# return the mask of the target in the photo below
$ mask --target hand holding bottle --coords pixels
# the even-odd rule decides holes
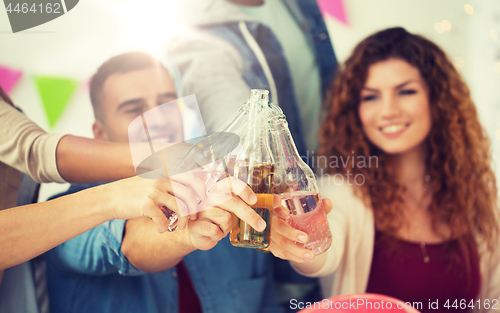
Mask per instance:
[[[107,208],[111,210],[111,219],[129,219],[146,216],[151,218],[157,225],[160,233],[168,231],[169,221],[164,212],[167,208],[184,217],[179,219],[177,223],[178,227],[185,228],[189,214],[197,213],[197,204],[195,199],[206,199],[205,187],[202,181],[194,175],[190,173],[184,173],[181,175],[176,175],[176,181],[165,179],[146,179],[138,177],[134,177],[118,181],[97,187],[104,191],[98,195],[104,195],[100,202]],[[175,185],[175,197],[173,194],[173,185]],[[176,204],[181,202],[186,204],[180,206]]]
[[[240,220],[256,231],[262,231],[266,229],[267,224],[256,211],[250,207],[259,202],[259,199],[248,185],[242,181],[234,177],[228,177],[216,183],[208,193],[206,199],[199,204],[198,209],[198,217],[195,221],[189,220],[188,225],[191,242],[196,249],[207,250],[212,248],[223,238],[230,232],[235,222]],[[277,196],[271,195],[272,198],[271,203],[275,207],[279,206],[280,200]]]
[[[273,211],[273,226],[271,230],[271,243],[269,247],[270,252],[277,257],[282,259],[289,260],[300,263],[311,262],[314,258],[316,254],[312,251],[304,248],[304,244],[309,241],[309,236],[304,232],[293,228],[286,220],[290,218],[290,210],[283,206],[280,206]],[[332,205],[331,201],[327,199],[323,199],[321,203],[323,205],[326,215],[332,210]]]

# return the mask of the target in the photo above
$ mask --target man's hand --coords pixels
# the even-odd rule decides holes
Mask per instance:
[[[284,221],[290,216],[289,210],[283,206],[281,206],[273,210],[271,236],[271,243],[269,247],[270,252],[277,257],[282,259],[289,260],[300,263],[311,262],[315,257],[314,252],[313,252],[298,245],[297,243],[305,244],[308,240],[308,234],[293,228]],[[332,205],[331,201],[327,199],[322,199],[326,214],[328,214],[332,209]]]
[[[255,229],[261,231],[265,229],[266,225],[265,221],[248,205],[256,204],[257,198],[248,185],[232,176],[216,183],[209,193],[206,200],[200,203],[198,216],[196,220],[189,220],[188,225],[192,245],[197,249],[204,250],[208,250],[212,248],[231,231],[233,214],[248,223]]]
[[[198,218],[195,220],[188,220],[188,228],[190,235],[191,244],[197,249],[202,250],[207,250],[211,249],[230,232],[232,223],[232,215],[228,211],[215,207],[198,213]]]

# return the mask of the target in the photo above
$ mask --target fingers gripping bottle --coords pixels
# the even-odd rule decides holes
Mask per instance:
[[[275,166],[273,156],[270,149],[269,141],[268,118],[270,113],[269,104],[269,91],[254,89],[251,93],[247,131],[243,142],[241,151],[237,155],[234,165],[234,176],[243,181],[253,190],[257,197],[257,203],[251,207],[265,220],[267,225],[265,231],[258,231],[254,229],[248,224],[237,217],[233,214],[233,226],[230,235],[230,241],[234,246],[252,248],[263,249],[268,247],[270,243],[271,213],[273,204],[274,182],[274,172]]]

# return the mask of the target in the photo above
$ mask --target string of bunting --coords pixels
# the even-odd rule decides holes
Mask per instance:
[[[71,78],[61,77],[55,77],[43,75],[36,75],[32,77],[37,87],[37,88],[50,128],[53,128],[70,102],[79,85],[82,84],[88,88],[88,81],[82,82]],[[344,0],[317,0],[318,5],[323,15],[328,15],[345,25],[349,25],[349,21],[346,13]],[[14,69],[4,65],[0,65],[0,84],[7,94],[10,94],[23,75],[23,70]]]
[[[82,84],[86,86],[87,82],[81,82],[75,79],[64,77],[58,77],[43,75],[34,75],[32,78],[37,88],[47,119],[50,128],[53,129],[57,123],[80,85]],[[23,76],[23,71],[18,69],[14,69],[4,65],[0,65],[0,85],[7,94],[10,94]]]

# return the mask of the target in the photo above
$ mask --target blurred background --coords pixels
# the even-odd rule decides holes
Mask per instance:
[[[100,65],[112,56],[129,51],[145,51],[164,61],[168,39],[184,30],[171,0],[81,0],[76,7],[57,19],[19,33],[12,33],[6,10],[0,9],[0,83],[26,115],[47,131],[92,137],[93,112],[88,94],[88,80]],[[401,26],[412,32],[420,34],[434,41],[446,51],[469,85],[484,127],[491,139],[495,173],[500,177],[500,0],[379,0],[375,1],[357,0],[317,0],[323,11],[335,52],[340,62],[344,60],[359,41],[374,32],[388,27]],[[43,184],[40,195],[40,202],[55,193],[65,190],[67,186],[59,184]],[[275,0],[266,0],[268,6]]]

